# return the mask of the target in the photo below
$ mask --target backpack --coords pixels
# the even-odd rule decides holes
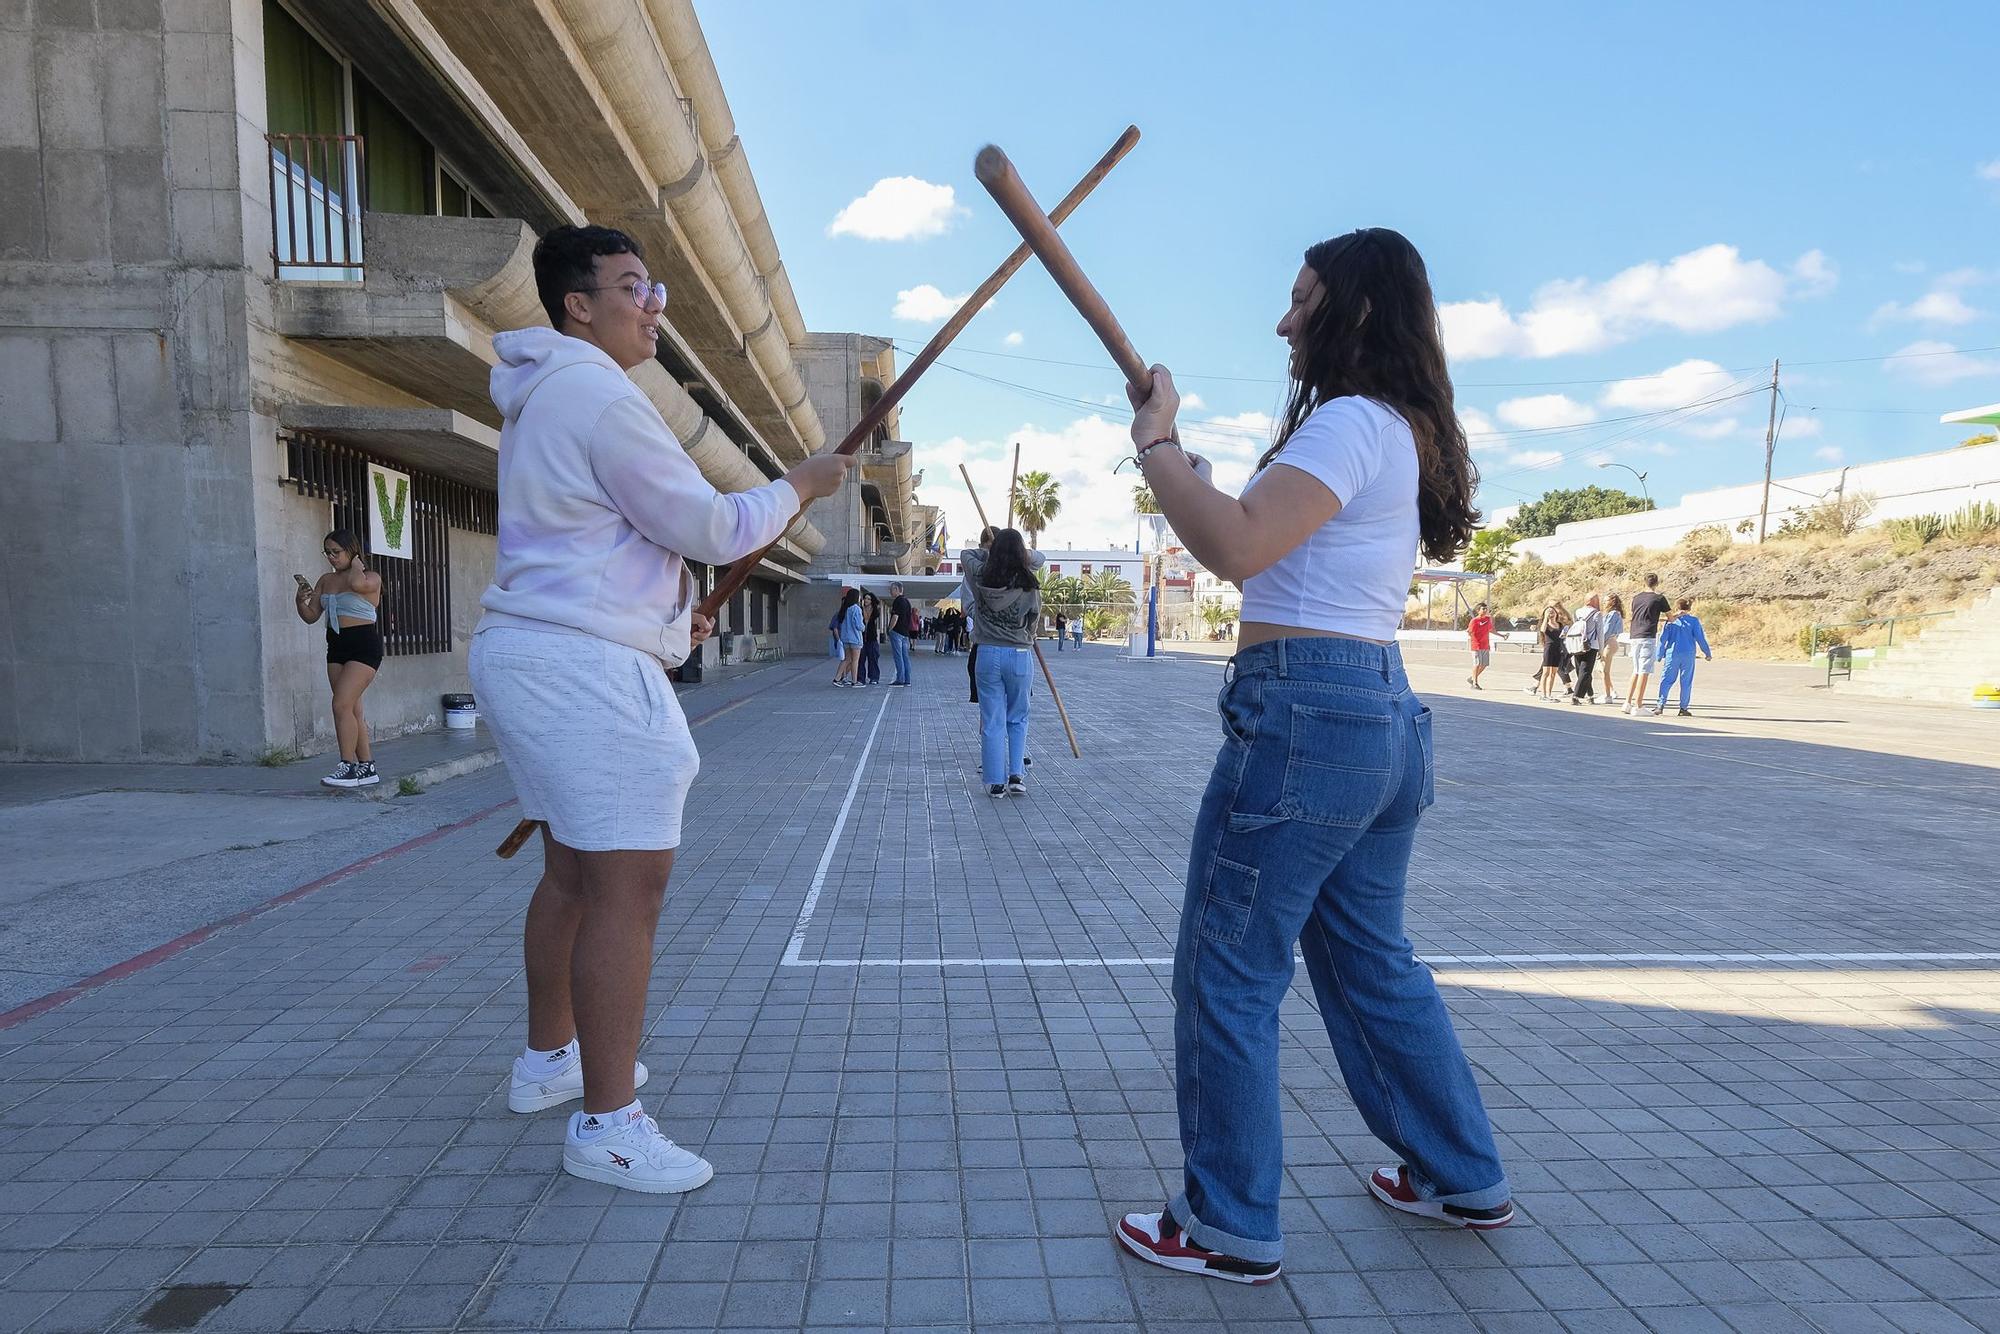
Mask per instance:
[[[1581,654],[1591,649],[1598,613],[1590,610],[1586,615],[1572,622],[1563,633],[1564,648],[1573,655]]]

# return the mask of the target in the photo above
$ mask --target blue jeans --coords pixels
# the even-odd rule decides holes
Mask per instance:
[[[1084,643],[1084,631],[1081,629],[1077,629],[1072,632],[1076,650],[1080,652]]]
[[[1067,630],[1056,633],[1055,639],[1059,653],[1064,651],[1065,643],[1067,636]]]
[[[1435,799],[1431,713],[1411,691],[1397,648],[1341,638],[1289,638],[1239,651],[1219,700],[1225,738],[1197,817],[1174,969],[1177,1103],[1185,1161],[1185,1192],[1169,1204],[1174,1217],[1198,1244],[1253,1262],[1282,1258],[1279,1200],[1283,1171],[1278,1014],[1294,977],[1294,944],[1305,956],[1318,1007],[1348,1090],[1368,1127],[1406,1166],[1405,1178],[1422,1197],[1471,1208],[1495,1207],[1511,1197],[1480,1093],[1428,967],[1416,961],[1402,924],[1407,872],[1420,812]]]
[[[870,640],[863,640],[858,679],[865,684],[880,684],[880,663],[879,644]]]
[[[911,680],[910,673],[910,638],[891,630],[889,636],[894,666],[893,684],[909,684]]]
[[[843,656],[841,638],[838,630],[829,630],[829,656],[834,659],[838,659]]]
[[[981,726],[982,778],[988,786],[1005,782],[1009,777],[1022,774],[1028,717],[1029,649],[984,644],[978,647],[976,666]]]
[[[1689,705],[1696,663],[1692,652],[1682,656],[1670,656],[1664,659],[1661,669],[1658,703],[1659,709],[1664,710],[1670,689],[1677,683],[1679,688],[1679,708],[1685,710]]]

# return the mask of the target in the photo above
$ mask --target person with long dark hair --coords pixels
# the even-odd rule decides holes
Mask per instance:
[[[844,589],[836,616],[842,656],[831,683],[837,687],[850,687],[858,684],[858,672],[864,623],[859,605],[860,591],[855,588]]]
[[[1115,1234],[1138,1257],[1171,1269],[1252,1284],[1274,1281],[1281,1269],[1282,1110],[1279,1077],[1279,1014],[1301,949],[1346,1086],[1369,1128],[1401,1161],[1371,1175],[1367,1188],[1388,1207],[1465,1228],[1496,1228],[1512,1220],[1511,1194],[1478,1086],[1429,969],[1416,960],[1403,923],[1408,867],[1421,813],[1434,799],[1432,714],[1411,690],[1395,639],[1416,555],[1447,562],[1471,540],[1477,475],[1456,412],[1430,284],[1418,251],[1397,232],[1372,227],[1316,244],[1307,251],[1276,332],[1290,344],[1290,398],[1275,440],[1240,499],[1213,487],[1205,462],[1182,451],[1174,425],[1180,399],[1167,369],[1155,365],[1148,394],[1133,393],[1136,455],[1161,510],[1196,559],[1243,590],[1239,645],[1219,701],[1225,738],[1197,816],[1174,966],[1176,1078],[1185,1188],[1160,1211],[1126,1215]]]
[[[995,532],[989,548],[965,548],[961,558],[971,599],[981,730],[981,771],[990,796],[1025,795],[1026,732],[1029,715],[1029,657],[1041,615],[1041,586],[1036,572],[1043,566],[1042,554],[1028,549],[1020,532],[1010,528]]]
[[[880,685],[880,603],[873,593],[864,593],[861,598],[861,608],[863,616],[863,636],[860,655],[860,671],[857,683],[862,686]]]
[[[383,589],[381,576],[367,568],[359,539],[349,530],[337,529],[325,535],[322,550],[330,569],[314,585],[295,574],[295,611],[308,625],[326,618],[326,660],[336,738],[341,759],[335,770],[320,781],[326,786],[347,788],[379,784],[361,699],[378,672],[385,652],[378,622]]]

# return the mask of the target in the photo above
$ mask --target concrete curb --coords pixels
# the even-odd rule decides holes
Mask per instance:
[[[496,746],[489,746],[479,750],[420,768],[408,774],[386,775],[382,784],[364,790],[363,794],[370,799],[386,801],[399,796],[396,785],[406,778],[413,780],[426,791],[440,783],[492,767],[502,761]]]

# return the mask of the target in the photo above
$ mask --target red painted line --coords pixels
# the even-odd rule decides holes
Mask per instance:
[[[182,953],[227,928],[240,925],[417,848],[478,823],[518,802],[512,797],[465,818],[373,854],[248,909],[193,930],[67,986],[0,1013],[1,1033],[110,983],[128,978]],[[790,674],[768,681],[736,698],[687,719],[691,728],[728,712],[769,687],[799,677],[816,664],[809,663]]]
[[[227,928],[239,925],[353,876],[407,852],[479,823],[517,802],[513,797],[465,818],[370,855],[255,906],[186,933],[70,985],[0,1013],[0,1031],[5,1031],[103,986],[134,975],[182,953]]]

